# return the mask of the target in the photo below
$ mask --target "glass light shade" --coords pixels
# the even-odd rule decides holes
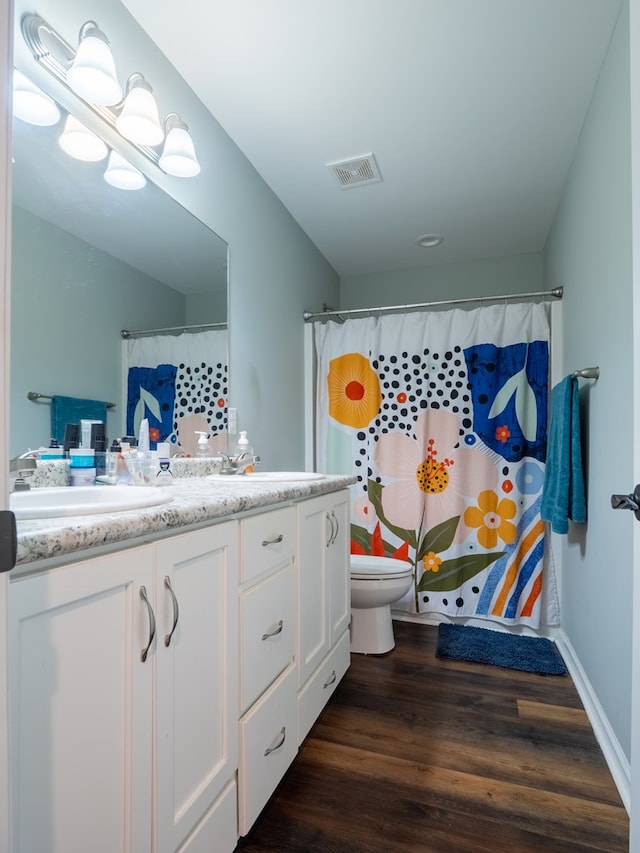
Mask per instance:
[[[146,184],[146,180],[143,174],[116,151],[112,149],[109,159],[108,165],[104,175],[105,181],[115,188],[126,190],[135,190],[143,188]]]
[[[108,153],[107,144],[73,116],[69,114],[66,120],[64,129],[58,140],[60,147],[70,156],[76,159],[89,162],[96,162],[104,159]]]
[[[13,74],[13,114],[18,118],[33,125],[44,126],[53,126],[60,120],[61,114],[57,104],[23,74],[19,71],[14,69]]]
[[[67,80],[72,90],[87,102],[105,105],[111,105],[119,103],[122,99],[123,94],[122,89],[117,79],[114,60],[108,43],[102,38],[93,34],[101,31],[94,29],[89,29],[87,35],[80,41],[75,58],[67,74]]]
[[[160,123],[158,109],[153,93],[149,89],[142,86],[134,86],[128,93],[124,102],[122,110],[116,120],[116,128],[123,137],[137,144],[151,146],[158,145],[164,140],[164,132]]]
[[[168,174],[179,177],[191,177],[199,174],[201,168],[196,156],[193,142],[187,129],[179,126],[171,128],[168,132],[162,154],[159,159],[159,165]]]

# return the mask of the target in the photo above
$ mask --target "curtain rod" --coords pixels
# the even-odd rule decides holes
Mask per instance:
[[[370,308],[325,311],[316,313],[304,312],[303,316],[305,323],[334,316],[341,318],[352,315],[386,313],[414,310],[449,305],[455,305],[472,302],[525,300],[531,298],[552,299],[563,299],[563,287],[559,286],[551,290],[490,296],[471,297],[402,305],[386,306]]]
[[[145,330],[129,330],[123,329],[120,333],[123,339],[135,338],[163,334],[181,333],[217,329],[227,329],[227,323],[220,322],[220,323],[203,324],[187,326],[168,327],[164,328]]]

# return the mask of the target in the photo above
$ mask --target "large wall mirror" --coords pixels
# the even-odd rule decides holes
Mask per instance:
[[[66,155],[57,143],[67,113],[62,109],[59,123],[45,128],[14,118],[13,141],[11,415],[10,451],[13,456],[48,442],[51,435],[50,397],[58,395],[108,401],[107,435],[112,438],[126,433],[126,374],[123,363],[122,329],[147,330],[208,324],[227,329],[227,244],[149,179],[141,190],[129,191],[111,187],[103,178],[106,162],[81,162]],[[41,396],[34,401],[27,396],[32,392]]]

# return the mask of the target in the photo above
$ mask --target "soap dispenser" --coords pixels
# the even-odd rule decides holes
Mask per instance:
[[[199,458],[208,458],[212,456],[211,449],[207,437],[207,432],[201,431],[194,431],[199,436],[196,448],[196,456]]]
[[[245,473],[251,473],[254,469],[254,458],[253,449],[248,441],[247,431],[240,431],[238,441],[235,450],[235,455],[238,460],[242,462],[242,466]],[[249,454],[244,456],[242,460],[239,458],[244,454]]]

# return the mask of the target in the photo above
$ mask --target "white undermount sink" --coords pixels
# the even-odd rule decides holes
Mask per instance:
[[[298,482],[311,481],[324,479],[325,475],[317,472],[295,471],[256,471],[245,474],[234,474],[230,475],[222,474],[218,474],[210,475],[210,478],[215,480],[238,484],[263,483]]]
[[[119,486],[70,486],[59,488],[44,488],[13,492],[10,496],[10,509],[14,512],[17,519],[31,519],[74,516],[90,514],[117,512],[160,505],[171,501],[173,496],[169,490],[155,487]]]

